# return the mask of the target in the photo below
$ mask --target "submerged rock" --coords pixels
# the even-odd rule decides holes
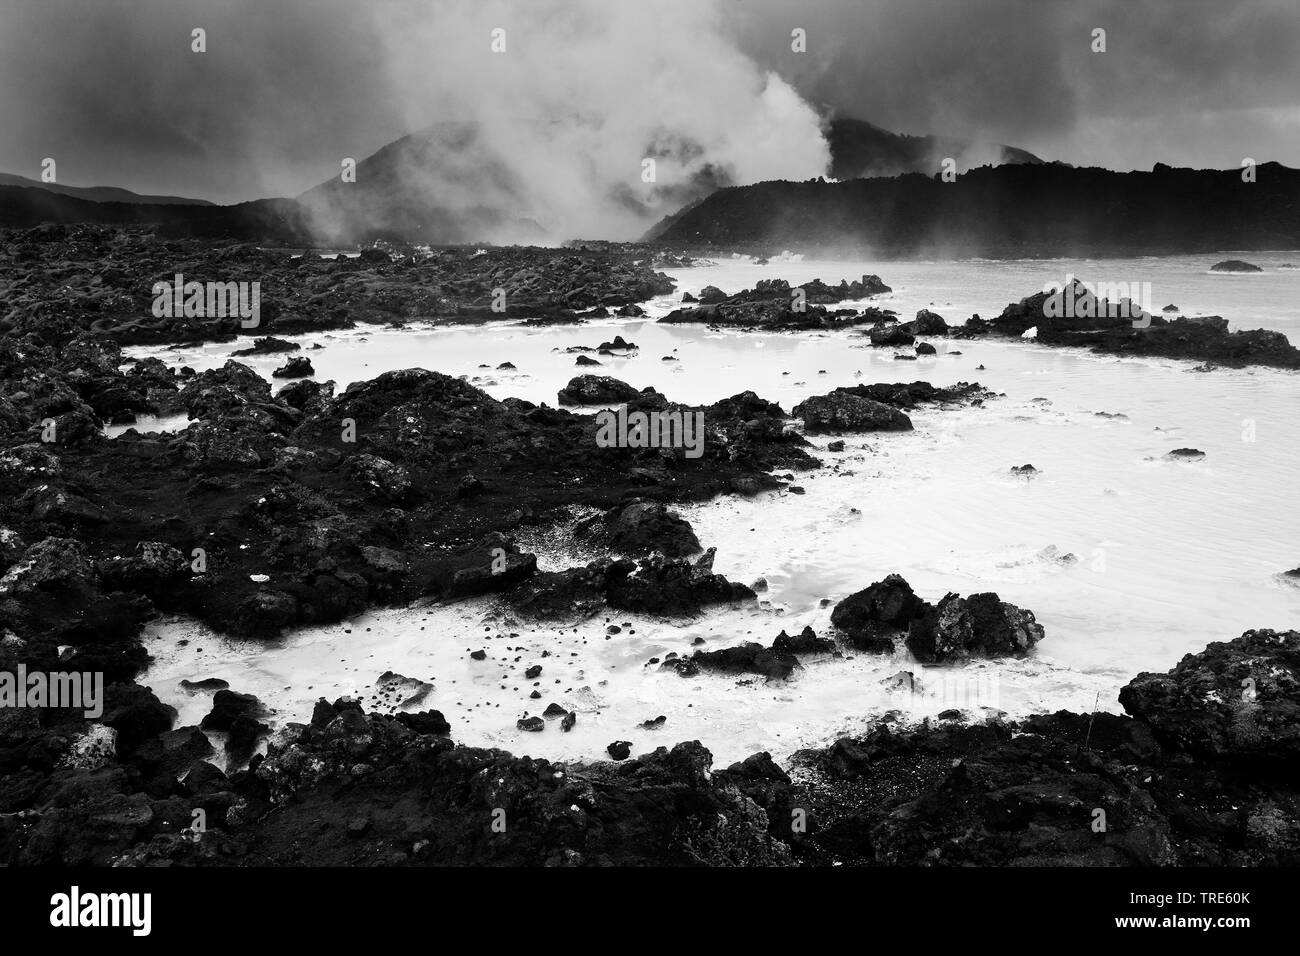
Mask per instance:
[[[1253,273],[1258,273],[1264,270],[1255,264],[1240,260],[1225,260],[1214,264],[1210,268],[1210,272]]]
[[[631,750],[631,743],[627,741],[616,741],[609,744],[606,750],[610,757],[617,761],[625,760],[630,756]]]
[[[698,651],[689,658],[680,658],[668,661],[661,665],[661,669],[675,670],[682,676],[693,676],[699,669],[725,674],[750,673],[765,677],[769,680],[784,680],[801,666],[793,653],[767,648],[756,642],[746,642],[737,646],[710,651]]]
[[[289,359],[284,366],[278,368],[272,372],[272,378],[300,378],[314,375],[315,371],[309,358],[301,356],[296,356]]]
[[[251,347],[234,350],[229,354],[236,356],[271,354],[301,350],[301,345],[271,336],[255,338]]]

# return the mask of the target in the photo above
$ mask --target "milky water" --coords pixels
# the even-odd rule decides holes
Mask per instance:
[[[681,739],[701,739],[722,763],[765,748],[780,756],[857,728],[889,708],[917,718],[954,706],[976,712],[984,705],[1017,714],[1061,708],[1118,710],[1117,690],[1139,670],[1167,670],[1183,655],[1252,627],[1300,626],[1300,589],[1278,575],[1300,564],[1300,518],[1291,501],[1300,437],[1297,374],[1263,369],[1195,372],[1190,361],[1118,359],[1018,342],[933,340],[940,354],[905,363],[849,332],[768,335],[619,320],[540,329],[501,324],[475,328],[348,331],[300,338],[320,377],[340,385],[416,365],[468,377],[490,394],[555,404],[555,393],[574,373],[594,371],[660,390],[677,402],[708,403],[748,388],[786,408],[838,386],[875,381],[978,382],[1004,395],[975,408],[914,411],[915,432],[847,436],[844,452],[825,452],[826,438],[813,438],[826,467],[794,479],[805,490],[683,507],[701,541],[718,549],[715,569],[738,581],[768,581],[760,606],[716,611],[689,622],[654,621],[616,612],[564,630],[511,620],[490,600],[372,612],[351,622],[298,631],[272,644],[230,641],[187,621],[162,622],[149,632],[154,663],[142,680],[195,723],[211,705],[207,695],[182,691],[179,680],[217,676],[271,704],[277,722],[307,719],[316,698],[354,694],[377,706],[375,681],[385,670],[432,682],[432,693],[409,709],[439,708],[459,741],[554,757],[596,757],[612,739],[630,740],[636,752]],[[684,292],[712,284],[732,293],[766,277],[833,282],[876,272],[896,291],[873,301],[905,317],[926,306],[959,323],[974,311],[987,316],[1069,274],[1097,282],[1151,281],[1157,309],[1171,301],[1188,314],[1221,314],[1236,327],[1300,332],[1300,270],[1277,269],[1300,253],[1225,255],[1089,262],[848,263],[734,260],[670,272]],[[989,590],[1034,611],[1048,635],[1029,659],[923,669],[905,654],[814,660],[784,684],[708,675],[685,679],[646,664],[651,657],[690,653],[696,637],[715,647],[828,624],[831,603],[897,570],[927,599]],[[640,346],[630,358],[600,357],[603,369],[576,369],[568,345],[596,346],[616,333]],[[579,714],[574,731],[518,732],[514,721],[554,701]],[[221,365],[235,345],[133,350],[199,369]],[[588,559],[561,534],[522,542],[550,569]],[[1245,277],[1207,274],[1213,260],[1246,257],[1268,271]],[[1207,453],[1201,461],[1169,461],[1166,452],[1189,445]],[[915,672],[919,689],[899,689],[886,680],[903,669]],[[241,358],[267,376],[284,356]],[[674,306],[676,294],[647,304],[652,320]],[[1041,472],[1031,479],[1011,476],[1009,467],[1029,462]],[[637,726],[660,713],[669,719],[659,731]],[[535,662],[544,667],[535,685],[522,672]]]

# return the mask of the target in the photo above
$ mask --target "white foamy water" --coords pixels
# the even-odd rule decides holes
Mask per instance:
[[[1117,359],[1017,342],[933,341],[941,354],[903,363],[851,333],[753,334],[617,320],[537,330],[513,326],[417,330],[365,330],[300,338],[320,377],[347,383],[413,365],[468,377],[492,395],[549,402],[572,375],[590,371],[657,388],[673,400],[705,404],[749,388],[786,408],[837,386],[876,381],[979,382],[1005,395],[978,408],[914,411],[914,433],[847,436],[843,453],[817,452],[827,467],[794,479],[807,493],[720,500],[683,508],[703,543],[718,547],[715,569],[738,581],[768,580],[764,607],[716,612],[684,625],[609,614],[624,630],[607,641],[605,616],[565,631],[506,620],[487,599],[450,606],[376,611],[348,624],[302,630],[271,645],[228,641],[184,621],[161,624],[150,633],[154,665],[143,678],[191,724],[207,713],[209,697],[181,691],[179,680],[219,676],[277,708],[277,720],[306,720],[317,697],[374,693],[374,681],[387,669],[432,682],[435,690],[415,709],[441,709],[459,741],[555,757],[596,757],[612,739],[630,740],[636,753],[682,739],[701,739],[723,763],[764,748],[782,757],[800,746],[821,744],[890,708],[918,717],[952,707],[994,706],[1015,714],[1064,708],[1118,710],[1114,695],[1138,670],[1167,670],[1183,655],[1252,627],[1300,627],[1300,589],[1277,575],[1300,564],[1300,515],[1291,503],[1300,435],[1297,374],[1263,369],[1195,373],[1191,361]],[[896,291],[874,302],[908,316],[926,306],[958,324],[974,311],[987,316],[1070,272],[1088,281],[1152,281],[1158,308],[1171,301],[1188,314],[1222,314],[1236,327],[1300,331],[1300,270],[1276,270],[1300,253],[1223,255],[1105,262],[1104,274],[1087,262],[921,263],[729,262],[671,273],[685,292],[711,284],[732,293],[766,277],[834,282],[875,271]],[[689,653],[697,636],[715,647],[828,624],[830,607],[822,607],[897,570],[926,598],[988,590],[1035,612],[1048,635],[1028,660],[922,670],[906,657],[812,661],[792,680],[780,685],[708,675],[684,679],[645,665],[650,657]],[[599,344],[616,334],[639,344],[638,353],[579,370],[565,346]],[[579,713],[574,732],[518,732],[515,720],[554,701]],[[199,369],[221,365],[234,344],[183,350],[132,350]],[[934,697],[892,692],[880,682],[901,669],[912,669]],[[1218,258],[1245,258],[1272,271],[1247,277],[1207,274]],[[539,545],[543,567],[561,567],[582,557],[548,541]],[[1165,453],[1189,445],[1207,453],[1199,462],[1168,461]],[[266,376],[285,356],[243,359]],[[1010,476],[1009,467],[1029,462],[1042,472],[1030,479]],[[542,663],[536,701],[522,671]],[[649,304],[653,318],[673,307],[676,295]],[[636,725],[661,713],[669,719],[657,732]],[[483,648],[490,659],[472,662],[467,651]]]

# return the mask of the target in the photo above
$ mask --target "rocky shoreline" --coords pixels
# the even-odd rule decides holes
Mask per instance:
[[[162,240],[131,230],[41,227],[0,236],[5,279],[0,291],[0,671],[102,672],[106,686],[103,718],[50,709],[0,709],[0,860],[12,864],[580,864],[1279,863],[1297,860],[1295,761],[1300,729],[1300,634],[1257,631],[1187,658],[1168,675],[1138,675],[1120,696],[1129,716],[1057,714],[1020,721],[947,719],[908,729],[888,714],[868,734],[802,753],[784,770],[763,753],[715,772],[708,751],[695,741],[612,762],[560,763],[454,744],[457,728],[435,709],[384,715],[350,700],[320,701],[309,725],[288,725],[272,737],[257,699],[213,684],[213,709],[200,726],[175,726],[176,713],[136,681],[147,661],[140,629],[160,613],[187,615],[227,634],[265,640],[292,628],[344,620],[370,607],[498,594],[516,613],[542,621],[609,608],[672,617],[755,598],[753,589],[712,572],[712,552],[668,505],[778,489],[821,464],[804,433],[908,430],[915,406],[978,405],[993,395],[975,383],[854,386],[811,398],[789,412],[749,391],[701,408],[606,377],[577,376],[564,391],[573,403],[625,401],[629,411],[703,413],[707,426],[699,458],[677,449],[599,446],[594,416],[511,398],[499,401],[462,380],[419,368],[387,373],[334,394],[333,384],[298,378],[279,390],[238,360],[199,374],[152,359],[124,362],[123,345],[232,339],[240,320],[151,316],[148,290],[162,276],[264,281],[269,291],[255,353],[292,352],[278,336],[356,324],[523,318],[572,322],[672,291],[672,282],[643,259],[618,250],[369,250],[356,259],[292,259],[245,245]],[[806,633],[661,663],[688,678],[701,669],[785,679],[807,654],[881,653],[903,644],[923,663],[1024,653],[1043,635],[1032,614],[986,593],[924,602],[891,577],[840,603],[833,636]],[[884,284],[869,275],[856,284],[802,286],[808,311],[791,311],[792,289],[783,283],[707,303],[674,319],[772,329],[871,323],[870,339],[948,333],[946,322],[929,312],[903,327],[875,309],[837,316],[825,306],[878,294]],[[579,520],[579,535],[607,557],[561,571],[542,571],[517,536]],[[184,430],[102,436],[105,423],[183,412]],[[223,735],[230,775],[216,768],[207,730]],[[988,331],[1009,335],[1027,313],[1008,310]],[[491,308],[496,288],[508,289],[506,312]],[[1285,359],[1278,347],[1232,353]],[[391,693],[411,692],[396,674]]]

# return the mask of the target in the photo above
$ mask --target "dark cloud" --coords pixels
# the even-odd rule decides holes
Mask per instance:
[[[1121,168],[1147,168],[1156,161],[1195,166],[1229,166],[1247,155],[1300,165],[1300,9],[1296,0],[1141,0],[1075,0],[1065,3],[1018,0],[816,0],[802,5],[763,0],[733,0],[735,31],[743,50],[784,73],[807,98],[820,107],[902,132],[958,135],[1023,146],[1050,158]],[[808,53],[790,50],[790,30],[798,25],[808,31]],[[1092,52],[1092,30],[1105,29],[1107,52]]]
[[[1049,158],[1123,168],[1148,168],[1155,160],[1195,166],[1234,166],[1245,156],[1300,166],[1300,8],[1296,0],[1076,0],[1066,3],[1025,0],[705,0],[611,0],[554,4],[548,0],[370,0],[2,0],[0,15],[0,170],[35,176],[45,155],[58,159],[61,182],[77,185],[107,184],[231,201],[266,195],[293,195],[336,173],[341,156],[363,157],[420,123],[487,118],[500,126],[512,108],[525,111],[528,121],[583,128],[580,136],[551,135],[547,148],[599,146],[598,165],[640,148],[644,130],[615,109],[703,145],[701,164],[759,176],[779,174],[783,167],[756,124],[769,115],[778,130],[803,129],[806,119],[762,79],[764,69],[778,73],[815,107],[904,132],[956,135],[1023,146]],[[518,54],[504,64],[479,54],[485,27],[509,23]],[[190,52],[190,30],[208,30],[208,53]],[[808,53],[790,51],[790,29],[807,30]],[[1108,52],[1090,52],[1091,29],[1106,28]],[[673,130],[671,113],[681,114],[685,131]],[[802,172],[814,150],[792,165]]]

